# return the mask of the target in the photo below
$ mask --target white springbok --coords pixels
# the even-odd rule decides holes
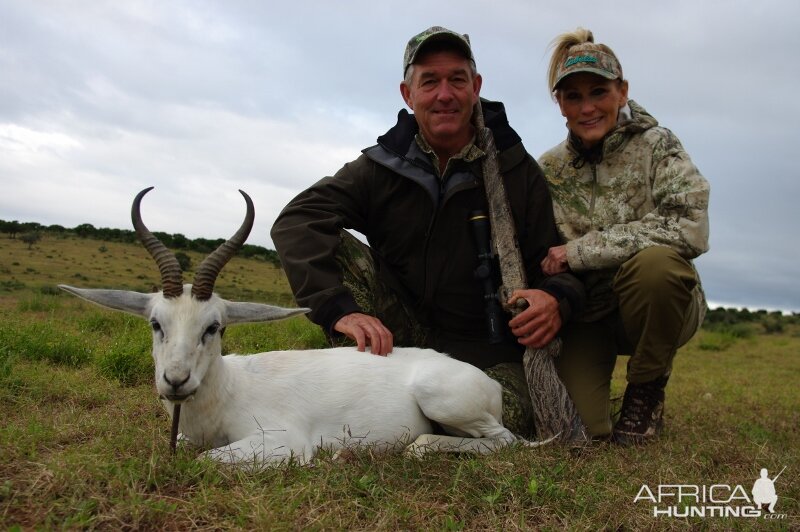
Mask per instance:
[[[263,304],[226,301],[212,292],[218,272],[243,244],[253,225],[254,209],[250,197],[242,191],[248,210],[241,228],[199,265],[193,285],[183,285],[181,269],[174,255],[143,224],[140,213],[140,200],[152,187],[139,192],[132,205],[132,219],[137,235],[161,270],[163,291],[156,293],[76,288],[60,284],[60,288],[96,304],[145,317],[152,327],[156,387],[166,409],[173,418],[173,435],[179,430],[185,440],[205,448],[209,457],[224,462],[259,465],[290,460],[307,463],[321,447],[334,451],[354,445],[370,445],[385,450],[408,447],[406,451],[417,456],[429,450],[488,452],[518,439],[501,424],[501,386],[477,368],[429,349],[397,348],[386,358],[348,348],[282,351],[243,356],[221,354],[221,336],[226,326],[237,323],[269,321],[304,313],[309,309],[286,309]],[[451,436],[431,435],[434,420]],[[532,447],[538,443],[519,440]]]

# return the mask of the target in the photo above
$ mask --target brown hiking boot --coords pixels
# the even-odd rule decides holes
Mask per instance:
[[[625,446],[641,444],[654,440],[662,430],[665,392],[668,376],[663,376],[653,381],[639,384],[629,383],[625,391],[619,419],[614,426],[612,439],[615,443]]]

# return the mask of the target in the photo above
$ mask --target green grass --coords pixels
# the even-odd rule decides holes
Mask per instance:
[[[606,443],[580,449],[554,445],[539,449],[508,448],[488,456],[431,455],[420,461],[361,450],[337,462],[324,455],[308,467],[292,465],[254,473],[226,467],[198,458],[199,450],[182,445],[174,458],[168,450],[169,422],[153,388],[149,329],[145,320],[103,309],[45,287],[62,280],[49,278],[47,266],[26,264],[27,248],[23,245],[19,255],[0,260],[26,287],[0,295],[0,471],[0,529],[298,529],[551,530],[574,529],[797,529],[800,525],[800,391],[800,324],[787,324],[781,332],[761,328],[704,330],[679,352],[667,392],[666,431],[656,443],[643,448],[620,448]],[[785,520],[772,522],[727,518],[655,519],[644,504],[632,502],[642,484],[742,484],[748,491],[762,466],[774,473],[787,466],[776,486],[779,512],[789,514]],[[278,323],[231,326],[222,341],[226,352],[245,353],[265,350],[314,347],[325,344],[320,330],[298,316]],[[117,288],[137,281],[138,269],[128,254],[131,272],[98,285]],[[612,386],[614,396],[623,392],[625,359],[619,359]],[[263,295],[286,281],[247,288]],[[91,281],[102,277],[84,266],[83,272]],[[249,272],[266,265],[254,260],[243,271]],[[112,242],[103,256],[122,253]],[[246,293],[244,287],[227,286],[232,293]]]
[[[129,289],[147,292],[160,284],[159,273],[152,260],[141,245],[108,242],[72,237],[54,237],[44,233],[43,239],[30,250],[18,239],[0,238],[0,293],[16,293],[27,288],[44,295],[52,294],[57,284],[65,284],[88,288],[108,288]],[[231,299],[267,302],[291,306],[293,301],[285,277],[280,269],[265,261],[234,257],[221,273],[215,289],[222,296]],[[185,251],[193,264],[199,264],[205,256],[197,252]],[[36,296],[30,295],[31,302],[22,301],[20,305],[37,305]],[[191,282],[194,274],[191,270],[185,274],[185,282]],[[107,249],[103,253],[98,250],[101,245]]]

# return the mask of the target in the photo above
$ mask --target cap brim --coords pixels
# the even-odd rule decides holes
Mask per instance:
[[[618,79],[619,76],[606,70],[596,68],[588,67],[581,67],[569,71],[562,74],[556,81],[553,86],[553,90],[557,89],[559,84],[566,78],[574,74],[585,72],[595,74],[607,79],[611,80]]]
[[[415,62],[420,53],[425,51],[430,44],[437,42],[448,41],[456,45],[464,54],[467,59],[474,61],[470,46],[465,43],[463,39],[451,33],[443,32],[437,34],[433,34],[425,38],[425,40],[419,45],[410,58],[406,68]]]

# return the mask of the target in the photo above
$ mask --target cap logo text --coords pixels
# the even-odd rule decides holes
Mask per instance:
[[[585,55],[583,56],[579,56],[573,57],[567,60],[564,66],[565,68],[581,62],[588,63],[597,63],[598,61],[596,57]]]

